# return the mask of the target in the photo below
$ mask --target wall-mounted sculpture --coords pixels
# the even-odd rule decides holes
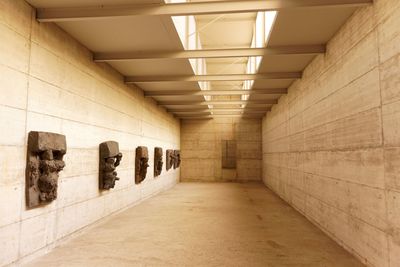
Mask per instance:
[[[174,166],[175,159],[175,155],[174,150],[169,149],[169,150],[166,151],[166,170],[168,170],[173,166]]]
[[[26,201],[28,208],[34,207],[51,202],[57,198],[57,193],[59,172],[65,167],[65,162],[63,161],[63,157],[66,153],[66,139],[64,135],[54,133],[33,131],[29,133],[28,140],[27,162],[26,171]]]
[[[155,147],[154,152],[154,176],[156,177],[160,175],[162,171],[163,163],[163,152],[162,148],[158,147]]]
[[[115,182],[120,179],[117,176],[117,172],[115,171],[116,167],[120,164],[122,157],[122,153],[120,153],[119,148],[118,142],[112,141],[108,141],[100,144],[99,147],[99,189],[103,190],[108,190],[115,187]]]
[[[174,169],[178,168],[180,167],[181,159],[180,154],[180,150],[175,150],[174,153],[175,158],[174,159]]]
[[[147,147],[141,146],[140,146],[136,148],[135,171],[135,183],[138,184],[142,182],[146,177],[147,172],[147,168],[149,167],[148,161],[149,161],[148,151]]]

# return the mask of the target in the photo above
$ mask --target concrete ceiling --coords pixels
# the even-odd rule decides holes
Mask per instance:
[[[137,4],[145,4],[160,3],[164,0],[55,0],[27,0],[31,5],[36,8],[58,8],[69,7],[67,8],[75,7],[98,6],[122,5]]]
[[[184,48],[171,18],[162,16],[136,16],[132,17],[104,18],[91,20],[59,22],[57,24],[93,52],[118,52],[141,51],[169,51],[184,50]],[[158,59],[156,60],[138,60],[109,62],[110,65],[125,76],[144,76],[148,75],[152,76],[167,75],[194,75],[188,59]],[[35,7],[42,8],[79,7],[105,5],[109,6],[114,5],[142,4],[163,3],[163,0],[75,0],[60,0],[56,1],[50,0],[27,0]],[[178,88],[194,90],[200,90],[198,82],[187,82],[183,83],[179,82],[158,82],[156,83],[137,83],[136,85],[145,91],[150,90],[172,90]],[[205,97],[199,96],[186,98],[189,101],[202,101]],[[156,98],[158,101],[163,99]]]
[[[88,48],[95,53],[129,53],[133,51],[146,52],[151,55],[152,52],[169,51],[175,52],[184,51],[184,48],[170,16],[153,15],[99,17],[88,19],[78,19],[55,22],[62,28]],[[267,46],[271,48],[281,46],[325,45],[358,7],[350,5],[344,6],[280,9],[276,18]],[[250,48],[257,13],[253,12],[246,13],[201,15],[195,16],[198,31],[203,49]],[[222,109],[230,109],[231,114],[238,114],[233,108],[246,111],[267,110],[271,105],[271,99],[275,101],[282,95],[278,94],[254,94],[249,97],[250,103],[243,109],[243,104],[233,103],[229,105],[229,101],[240,100],[240,95],[211,96],[209,101],[226,101],[223,105],[218,102],[211,106],[192,103],[205,100],[204,95],[178,95],[170,93],[172,95],[154,96],[155,100],[172,112],[181,111],[176,116],[180,117],[182,112],[198,112],[199,116],[214,107],[213,112],[217,109],[225,114]],[[183,76],[191,76],[195,75],[188,59],[171,57],[164,58],[117,60],[107,62],[124,76],[148,76],[152,77]],[[313,60],[315,54],[272,54],[264,55],[258,73],[275,73],[302,72],[307,65]],[[161,0],[27,0],[31,5],[37,8],[74,8],[108,6],[120,6],[144,4],[164,4]],[[226,74],[245,74],[248,57],[230,57],[228,58],[206,58],[207,75]],[[135,83],[146,92],[165,91],[200,91],[199,82],[177,81],[151,82]],[[252,90],[274,88],[288,88],[294,79],[256,79]],[[210,90],[242,90],[243,81],[211,81]],[[264,113],[258,113],[251,116],[261,117]],[[202,0],[192,0],[189,2],[202,2]],[[209,2],[222,2],[215,0]]]

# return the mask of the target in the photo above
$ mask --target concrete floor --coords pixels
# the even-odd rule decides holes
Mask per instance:
[[[46,255],[27,265],[30,266],[182,266],[293,266],[354,267],[363,265],[299,214],[272,193],[261,184],[212,183],[214,184],[180,183],[172,189],[108,219],[76,238],[65,243]]]

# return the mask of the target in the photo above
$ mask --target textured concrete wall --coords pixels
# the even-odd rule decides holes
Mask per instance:
[[[183,120],[181,123],[181,155],[182,159],[181,172],[181,181],[203,181],[207,182],[216,181],[261,181],[261,160],[262,156],[261,143],[261,119],[220,118],[216,118],[212,120]],[[221,140],[236,140],[237,149],[236,150],[236,169],[222,169],[222,153]]]
[[[179,169],[166,172],[164,167],[163,174],[155,180],[153,176],[153,150],[156,145],[166,148],[179,148],[180,132],[179,122],[151,101],[143,97],[143,93],[138,89],[126,87],[121,76],[106,65],[98,65],[92,62],[90,52],[54,25],[50,24],[40,24],[35,21],[32,8],[21,0],[0,0],[0,7],[0,170],[0,266],[21,260],[27,260],[41,254],[72,233],[110,214],[174,185],[179,179]],[[45,207],[27,210],[25,206],[25,169],[27,133],[32,130],[57,132],[66,135],[68,148],[65,158],[66,166],[59,179],[58,199]],[[118,141],[123,154],[123,160],[117,170],[120,178],[115,188],[109,192],[100,193],[98,189],[98,144],[108,140]],[[134,162],[135,148],[140,145],[148,146],[150,154],[150,165],[146,180],[140,185],[134,185]]]
[[[332,237],[370,266],[383,267],[389,266],[394,267],[400,266],[400,0],[376,0],[373,6],[360,9],[341,29],[329,43],[326,55],[317,57],[306,70],[303,78],[292,85],[287,96],[283,96],[263,120],[263,180],[268,186]]]

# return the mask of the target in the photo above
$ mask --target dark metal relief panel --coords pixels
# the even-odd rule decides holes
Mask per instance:
[[[170,149],[166,150],[166,170],[168,170],[175,165],[175,154],[174,150]]]
[[[229,169],[235,169],[236,167],[236,141],[234,140],[223,140],[221,141],[222,151],[222,168]]]
[[[119,146],[118,142],[112,141],[108,141],[100,144],[99,147],[99,188],[102,190],[108,190],[115,187],[115,182],[120,179],[117,176],[116,168],[120,163],[122,158],[122,154],[119,150]]]
[[[147,172],[147,168],[149,167],[148,161],[149,161],[148,149],[144,146],[140,146],[136,148],[135,168],[135,183],[138,184],[142,182],[146,177]]]
[[[26,171],[26,199],[27,207],[31,208],[51,202],[57,198],[57,193],[59,172],[65,167],[65,163],[62,158],[66,154],[67,148],[65,136],[60,134],[45,132],[39,132],[33,131],[29,133],[28,140],[27,162]]]
[[[155,147],[154,152],[154,177],[156,177],[160,175],[162,171],[163,163],[163,152],[162,148],[158,147]]]
[[[181,159],[180,154],[180,150],[174,150],[174,163],[173,165],[174,169],[175,169],[180,167]]]

